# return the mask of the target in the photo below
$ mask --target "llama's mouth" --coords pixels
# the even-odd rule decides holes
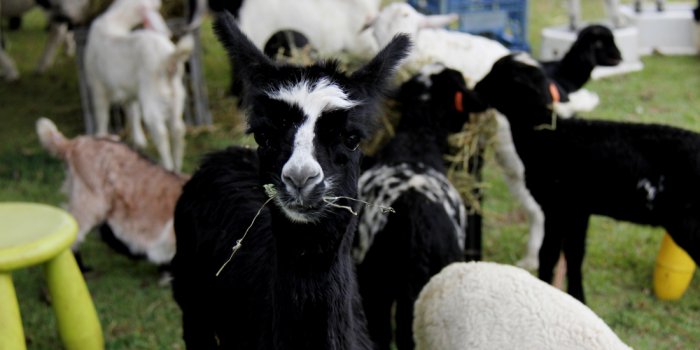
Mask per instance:
[[[295,193],[293,194],[286,191],[282,191],[277,198],[276,202],[283,212],[291,221],[300,223],[315,222],[323,210],[323,189],[319,188],[309,193],[305,194]]]

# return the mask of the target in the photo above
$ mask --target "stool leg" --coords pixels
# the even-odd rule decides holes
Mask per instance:
[[[70,250],[66,250],[45,264],[45,271],[48,287],[52,297],[52,302],[57,321],[58,330],[66,350],[104,349],[104,343],[100,324],[90,295],[82,275]]]
[[[8,272],[0,272],[0,350],[6,350],[15,349],[22,350],[26,349],[25,340],[22,325],[20,312],[13,283],[11,274]]]

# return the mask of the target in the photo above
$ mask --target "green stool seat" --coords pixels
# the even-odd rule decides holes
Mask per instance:
[[[70,246],[76,238],[78,227],[76,222],[70,214],[59,208],[41,204],[8,202],[0,204],[0,350],[17,350],[26,349],[20,314],[11,274],[13,270],[36,265],[43,264],[57,322],[59,335],[66,349],[104,349],[104,344],[100,324],[86,284],[70,250]]]

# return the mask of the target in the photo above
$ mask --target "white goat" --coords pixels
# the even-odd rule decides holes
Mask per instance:
[[[413,330],[417,350],[428,349],[454,350],[471,349],[589,349],[626,350],[630,349],[591,309],[567,294],[541,281],[526,271],[513,266],[484,262],[453,263],[431,278],[430,282],[423,288],[415,305]]]
[[[413,74],[426,64],[441,63],[450,68],[458,70],[463,74],[468,87],[473,88],[476,83],[489,73],[493,64],[502,57],[507,55],[511,52],[497,41],[482,37],[440,28],[457,19],[457,15],[423,15],[406,3],[394,3],[382,9],[372,26],[376,40],[380,46],[386,44],[396,33],[408,33],[414,40],[414,49],[402,68]],[[507,119],[497,114],[496,118],[498,125],[495,148],[496,161],[502,169],[510,191],[523,206],[530,221],[528,248],[526,256],[518,265],[529,268],[536,268],[538,263],[537,255],[544,235],[544,215],[540,207],[525,186],[524,179],[524,167],[515,150]]]
[[[380,0],[299,0],[295,1],[283,0],[248,0],[243,2],[237,16],[240,28],[258,48],[262,49],[269,38],[275,33],[281,30],[295,30],[306,36],[313,47],[322,55],[336,54],[344,51],[368,57],[376,53],[381,46],[377,46],[369,31],[363,31],[363,27],[379,14]]]
[[[169,32],[159,12],[160,0],[116,0],[108,10],[92,22],[85,53],[85,71],[91,94],[98,135],[107,135],[110,103],[118,103],[123,105],[132,129],[132,138],[139,147],[146,146],[146,139],[141,126],[141,114],[157,149],[162,163],[167,169],[180,171],[184,150],[185,127],[182,116],[186,94],[182,79],[184,72],[184,63],[193,50],[194,42],[192,35],[188,33],[175,44],[169,38]],[[140,24],[148,29],[131,31]]]

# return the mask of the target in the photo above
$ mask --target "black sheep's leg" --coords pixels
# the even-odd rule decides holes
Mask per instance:
[[[548,283],[552,283],[554,269],[559,258],[562,246],[562,236],[561,213],[553,211],[548,211],[543,208],[545,219],[545,231],[543,241],[539,253],[539,264],[538,275],[540,279]]]
[[[570,216],[569,223],[563,242],[563,249],[567,264],[567,278],[568,286],[567,290],[569,294],[583,303],[585,303],[584,290],[583,285],[582,266],[586,248],[586,234],[588,227],[589,215],[581,215],[579,216]]]

